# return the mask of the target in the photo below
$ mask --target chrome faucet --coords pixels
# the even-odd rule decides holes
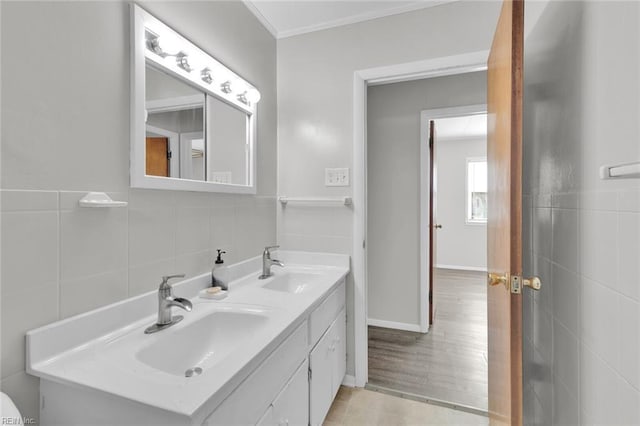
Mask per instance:
[[[192,303],[187,299],[176,297],[174,297],[171,285],[167,282],[171,279],[176,278],[181,278],[185,277],[185,274],[176,274],[178,275],[163,276],[158,291],[158,300],[159,304],[158,313],[158,318],[157,323],[150,326],[145,330],[145,334],[151,334],[169,327],[179,322],[183,319],[183,316],[172,316],[171,308],[175,306],[183,309],[188,312],[192,310]]]
[[[276,265],[284,268],[284,264],[280,261],[275,259],[271,259],[271,255],[270,250],[275,249],[280,247],[276,245],[277,246],[269,246],[265,247],[262,257],[263,262],[262,273],[258,278],[261,279],[265,279],[270,277],[274,274],[271,271],[271,266]]]

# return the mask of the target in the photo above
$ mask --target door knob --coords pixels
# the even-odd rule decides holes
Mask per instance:
[[[529,278],[523,278],[523,284],[525,287],[529,287],[534,290],[540,290],[541,286],[541,280],[537,277],[533,277]]]
[[[441,224],[437,224],[433,226],[437,229],[442,229],[442,225]]]

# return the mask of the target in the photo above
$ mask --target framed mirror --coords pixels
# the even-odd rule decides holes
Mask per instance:
[[[255,158],[257,106],[261,96],[256,88],[166,25],[136,5],[132,5],[132,98],[131,155],[130,174],[132,187],[143,188],[255,194]]]

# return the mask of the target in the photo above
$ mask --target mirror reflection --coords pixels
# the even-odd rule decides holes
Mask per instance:
[[[249,166],[250,162],[249,139],[249,115],[221,100],[207,95],[176,77],[148,65],[146,69],[146,152],[145,175],[205,181],[228,184],[243,185],[250,185]]]
[[[146,71],[146,108],[147,112],[146,131],[146,175],[197,180],[205,180],[206,173],[205,160],[205,95],[183,82],[151,67],[147,66]]]

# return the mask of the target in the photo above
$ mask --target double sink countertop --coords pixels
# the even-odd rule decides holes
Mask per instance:
[[[145,328],[156,322],[158,306],[157,290],[27,332],[27,373],[43,379],[76,387],[94,389],[194,419],[203,418],[210,413],[284,340],[337,285],[349,273],[349,257],[344,255],[283,251],[277,251],[272,256],[284,262],[285,268],[272,267],[273,277],[263,280],[258,279],[262,265],[261,256],[215,270],[216,278],[229,284],[228,296],[220,301],[198,297],[199,291],[211,285],[211,273],[206,273],[172,285],[174,296],[191,299],[193,306],[191,313],[173,307],[173,315],[183,315],[184,320],[164,330],[151,334],[144,334]]]

